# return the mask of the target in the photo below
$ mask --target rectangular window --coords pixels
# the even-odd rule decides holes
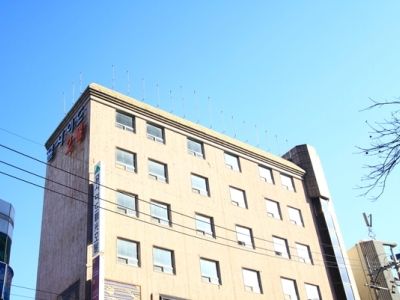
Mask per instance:
[[[194,156],[204,158],[204,150],[203,145],[201,142],[188,138],[187,141],[188,153],[194,155]]]
[[[175,274],[175,269],[174,254],[172,250],[165,249],[156,247],[153,247],[153,270],[171,274]]]
[[[239,245],[251,248],[254,248],[254,241],[252,231],[250,228],[245,227],[237,225],[236,226],[236,232],[238,243]]]
[[[298,243],[294,243],[296,244],[297,253],[299,261],[301,261],[308,264],[312,264],[311,252],[310,251],[309,246]]]
[[[165,143],[164,130],[165,129],[161,127],[153,124],[147,123],[147,137],[152,140],[162,143]]]
[[[116,165],[128,171],[135,172],[136,168],[136,154],[128,151],[117,148],[116,149]]]
[[[284,174],[280,174],[281,179],[281,183],[284,188],[290,191],[295,191],[294,187],[293,178],[290,176]]]
[[[197,212],[195,216],[196,226],[196,231],[204,235],[215,237],[214,225],[213,218],[205,215],[197,214]]]
[[[242,270],[244,286],[246,291],[248,291],[261,294],[262,290],[260,276],[259,272],[254,270],[248,269],[243,268]]]
[[[128,114],[118,111],[116,111],[116,127],[120,128],[124,130],[134,132],[135,125],[134,122],[134,117]]]
[[[117,259],[119,263],[135,266],[139,266],[139,244],[136,242],[118,238],[117,241]]]
[[[288,213],[290,222],[297,225],[302,226],[304,226],[303,223],[301,212],[300,210],[292,207],[288,207]]]
[[[210,193],[209,192],[208,179],[199,175],[191,174],[191,183],[192,191],[199,194],[206,196],[209,196]]]
[[[137,216],[137,196],[135,195],[120,191],[116,192],[117,211],[124,214]]]
[[[171,226],[171,222],[170,205],[160,202],[152,200],[150,206],[150,212],[152,219],[163,225],[167,225]]]
[[[279,256],[286,258],[290,258],[288,247],[287,240],[282,238],[276,237],[274,235],[273,240],[274,250],[276,255]]]
[[[148,167],[149,177],[150,177],[156,180],[164,182],[168,182],[167,173],[167,165],[163,163],[148,159]]]
[[[286,300],[297,300],[299,299],[298,296],[297,288],[295,280],[293,280],[285,278],[281,278],[282,290],[283,290],[284,298]]]
[[[281,215],[279,203],[275,201],[269,199],[265,199],[266,201],[266,203],[267,215],[273,218],[277,219],[281,219]]]
[[[229,187],[230,192],[231,202],[235,205],[243,208],[247,208],[247,203],[245,195],[245,193],[243,190],[232,187]]]
[[[240,173],[240,170],[239,157],[232,154],[224,153],[225,164],[230,168],[235,171],[239,171]]]
[[[307,300],[321,300],[321,298],[319,288],[317,285],[307,284],[305,284],[305,287],[307,296]]]
[[[269,168],[263,166],[259,166],[259,174],[261,179],[266,182],[269,183],[273,184],[274,183],[273,179],[272,170]]]
[[[220,285],[221,284],[219,267],[219,263],[216,261],[200,258],[200,264],[202,280],[206,282]]]

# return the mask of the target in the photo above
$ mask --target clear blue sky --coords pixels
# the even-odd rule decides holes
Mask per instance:
[[[370,104],[369,97],[381,100],[400,96],[399,80],[400,76],[400,3],[396,1],[362,1],[163,1],[63,1],[2,1],[0,5],[1,67],[0,77],[1,105],[0,128],[16,133],[37,143],[25,140],[0,130],[0,143],[45,160],[44,142],[64,115],[64,98],[67,110],[82,89],[91,82],[96,82],[163,108],[232,136],[280,155],[295,145],[306,143],[313,145],[321,157],[347,248],[368,235],[361,216],[362,212],[374,213],[374,232],[379,239],[399,241],[394,227],[398,220],[399,170],[392,174],[387,190],[380,200],[373,203],[357,196],[365,158],[357,154],[356,145],[368,145],[368,129],[364,120],[381,120],[390,113],[386,110],[359,111]],[[16,218],[11,263],[15,271],[14,284],[35,288],[43,191],[0,174],[0,197],[16,206]],[[44,175],[45,167],[0,148],[0,159]],[[0,164],[0,171],[14,174],[42,184],[43,180],[37,179]],[[33,295],[30,291],[13,287],[12,294]]]

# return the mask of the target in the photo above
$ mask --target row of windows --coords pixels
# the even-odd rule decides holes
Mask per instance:
[[[135,124],[134,117],[125,113],[117,111],[116,114],[116,127],[133,132],[135,131]],[[150,123],[146,123],[146,129],[147,137],[152,140],[162,143],[165,143],[165,137],[164,128],[160,126]],[[187,138],[187,147],[188,153],[200,158],[205,159],[205,155],[204,146],[202,142],[195,140],[191,138]],[[224,159],[226,166],[235,171],[241,172],[240,162],[239,157],[233,154],[225,152],[224,155]],[[271,168],[263,166],[259,166],[259,175],[262,180],[269,183],[274,184],[274,180]],[[284,174],[280,174],[282,187],[290,191],[295,191],[292,177]],[[127,155],[131,157],[125,160],[130,168],[135,169],[134,155]]]
[[[119,238],[117,240],[117,259],[119,263],[140,267],[140,244],[137,242]],[[175,259],[174,251],[172,250],[154,246],[153,249],[153,270],[169,274],[176,274]],[[222,281],[219,262],[211,259],[202,257],[200,260],[200,270],[202,282],[205,282],[218,285],[222,285]],[[244,289],[247,291],[257,293],[263,293],[259,271],[247,268],[242,268],[242,274]],[[299,299],[297,290],[296,281],[292,279],[281,277],[282,289],[286,299]],[[321,299],[318,286],[310,284],[305,284],[305,287],[308,299],[316,300]]]

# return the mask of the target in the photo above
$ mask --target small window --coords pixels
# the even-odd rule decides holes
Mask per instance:
[[[312,261],[311,254],[309,246],[298,243],[294,243],[296,244],[297,253],[299,261],[309,264],[312,264]]]
[[[149,159],[148,164],[149,177],[156,180],[164,182],[168,182],[167,171],[167,165],[163,163],[152,160]]]
[[[119,263],[135,266],[139,266],[139,244],[136,242],[118,238],[117,241],[117,258]]]
[[[209,192],[208,179],[199,175],[191,174],[191,183],[192,191],[201,195],[205,196],[209,196],[210,194]]]
[[[155,247],[153,247],[153,270],[161,272],[171,274],[175,274],[174,252],[171,250]]]
[[[153,220],[161,224],[170,226],[172,225],[171,220],[170,205],[168,204],[152,200],[150,206],[150,214]]]
[[[225,153],[224,154],[225,164],[230,168],[235,171],[239,171],[240,173],[240,170],[239,157],[231,154]]]
[[[285,278],[281,278],[282,290],[283,290],[284,298],[286,300],[297,300],[299,299],[298,296],[297,288],[295,280]]]
[[[266,203],[267,215],[270,217],[277,219],[281,219],[281,215],[279,203],[275,201],[268,199],[266,199]]]
[[[161,127],[153,124],[147,123],[147,137],[152,140],[162,143],[165,143],[164,130],[165,129]]]
[[[247,208],[247,203],[245,195],[245,193],[243,190],[232,187],[229,187],[230,191],[231,202],[235,205],[243,208]]]
[[[262,294],[262,290],[260,276],[259,272],[254,270],[248,269],[243,268],[242,271],[245,290],[250,292]]]
[[[296,225],[300,226],[304,226],[302,218],[301,211],[298,209],[292,207],[288,207],[288,213],[290,222]]]
[[[290,191],[295,191],[294,187],[293,178],[290,176],[284,174],[280,174],[281,179],[281,183],[284,188]]]
[[[273,239],[273,243],[274,247],[275,255],[280,256],[286,258],[290,258],[290,256],[288,248],[287,240],[282,238],[276,237],[274,235]]]
[[[272,170],[269,168],[263,166],[259,166],[259,170],[260,178],[264,181],[268,183],[274,184],[272,183],[274,183],[273,179]]]
[[[205,215],[197,214],[197,212],[195,216],[196,224],[196,231],[201,234],[203,235],[207,235],[213,237],[215,237],[215,233],[214,226],[213,218]]]
[[[117,148],[116,151],[116,165],[126,170],[131,172],[135,172],[136,168],[136,154],[131,152],[127,151]]]
[[[316,285],[309,284],[305,284],[305,287],[307,296],[307,300],[321,300],[321,297],[319,287]]]
[[[187,141],[188,153],[194,155],[194,156],[204,158],[204,150],[203,145],[201,142],[188,138]]]
[[[200,264],[202,280],[205,282],[219,285],[221,284],[219,266],[219,262],[202,258],[200,260]]]
[[[137,196],[135,195],[120,191],[116,192],[116,196],[117,208],[118,212],[128,215],[135,216],[137,216]]]
[[[237,225],[236,226],[236,233],[239,246],[240,245],[245,247],[254,248],[254,241],[252,231],[252,229],[245,227]]]
[[[124,130],[134,132],[135,125],[134,122],[134,117],[128,114],[118,111],[116,111],[116,127],[120,128]]]

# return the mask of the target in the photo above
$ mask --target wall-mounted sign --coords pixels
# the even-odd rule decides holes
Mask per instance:
[[[86,114],[86,107],[82,107],[72,119],[68,123],[58,136],[54,143],[48,148],[47,153],[47,161],[51,161],[55,156],[58,148],[62,147],[66,142],[65,154],[69,155],[73,152],[75,143],[80,143],[84,140],[85,134],[85,125],[83,121]]]

